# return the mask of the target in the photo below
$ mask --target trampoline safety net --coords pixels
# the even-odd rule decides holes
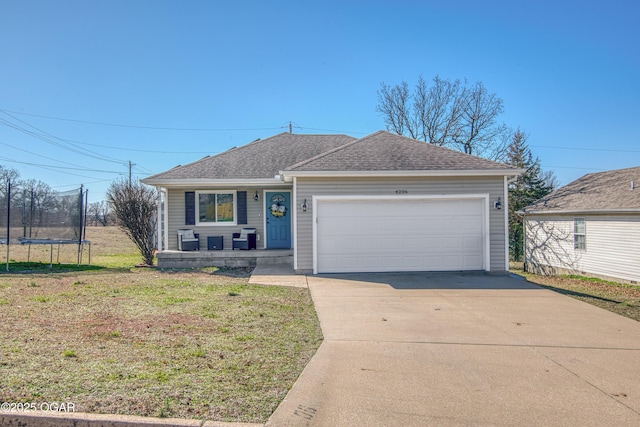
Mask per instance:
[[[83,193],[82,188],[64,192],[37,192],[33,190],[19,190],[8,189],[4,194],[0,193],[0,242],[19,242],[44,240],[65,241],[73,241],[80,242],[83,238]]]

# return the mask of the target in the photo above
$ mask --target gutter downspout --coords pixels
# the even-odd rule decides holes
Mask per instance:
[[[505,205],[504,214],[505,236],[505,270],[510,272],[510,253],[509,230],[509,190],[508,185],[516,181],[519,175],[515,175],[510,178],[506,175],[504,177],[504,207]]]
[[[523,271],[527,271],[527,223],[523,210],[521,214],[520,212],[516,212],[517,215],[523,215],[522,216],[522,262],[522,267]],[[518,179],[519,175],[516,175],[507,180],[507,183],[510,184],[514,182]],[[509,195],[507,192],[507,198]],[[505,175],[505,179],[507,178]],[[508,192],[508,187],[507,190]]]
[[[293,213],[292,236],[293,260],[293,264],[294,272],[298,270],[298,247],[297,243],[298,215],[298,208],[297,179],[295,176],[293,179],[293,184],[291,206]]]

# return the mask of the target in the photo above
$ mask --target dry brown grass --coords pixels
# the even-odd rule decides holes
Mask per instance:
[[[640,322],[640,286],[624,284],[587,277],[563,275],[559,276],[544,276],[524,272],[521,265],[512,264],[512,271],[525,277],[528,281],[549,289],[572,297],[607,310],[635,320]]]
[[[49,272],[47,267],[27,273],[2,273],[0,279],[0,402],[74,402],[76,411],[190,418],[232,421],[264,422],[276,408],[317,348],[322,338],[312,301],[306,289],[248,285],[247,273],[235,278],[212,270],[180,271],[160,271],[148,268],[131,268],[139,259],[131,243],[117,229],[91,229],[93,269]]]

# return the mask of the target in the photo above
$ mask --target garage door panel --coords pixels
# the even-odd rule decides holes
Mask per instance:
[[[444,255],[442,258],[442,268],[441,270],[445,271],[458,270],[479,269],[477,268],[472,268],[475,264],[467,262],[467,258],[463,256],[455,255]]]
[[[482,239],[480,238],[465,238],[464,241],[464,248],[467,249],[471,249],[475,251],[483,250],[482,249]]]
[[[423,240],[418,237],[407,237],[403,239],[397,247],[398,250],[411,253],[412,251],[418,253],[422,252],[423,246]]]
[[[421,240],[422,243],[421,246],[422,249],[436,249],[440,247],[441,247],[441,238],[439,237],[426,237]]]
[[[340,239],[340,245],[336,248],[336,252],[341,251],[357,251],[362,252],[363,248],[365,247],[362,240],[350,239]]]
[[[400,268],[400,270],[413,270],[421,266],[422,262],[422,258],[418,256],[411,257],[393,256],[388,256],[383,259],[381,266],[377,266],[378,268],[383,266],[382,271],[389,271],[392,269]]]
[[[468,269],[472,269],[477,265],[482,263],[482,258],[476,255],[471,255],[469,256],[465,256],[464,259],[464,264]]]
[[[351,200],[329,201],[318,201],[316,212],[318,221],[316,230],[317,270],[321,272],[442,271],[451,270],[478,270],[484,268],[484,199],[442,199],[380,200],[355,201]]]

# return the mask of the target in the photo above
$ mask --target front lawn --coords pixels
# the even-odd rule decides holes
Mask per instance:
[[[94,229],[94,245],[92,262],[97,269],[77,271],[13,273],[0,273],[0,402],[71,402],[78,412],[106,413],[232,421],[265,422],[286,394],[323,339],[308,289],[248,285],[248,277],[232,277],[214,269],[191,271],[159,271],[155,269],[123,267],[122,260],[132,256],[133,247],[113,249],[111,255],[99,241],[101,229]]]

